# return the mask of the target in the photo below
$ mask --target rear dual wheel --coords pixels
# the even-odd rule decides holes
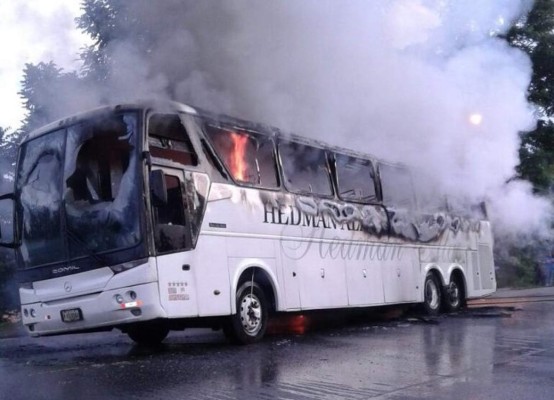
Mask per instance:
[[[459,276],[452,276],[450,280],[449,285],[443,288],[439,279],[436,275],[429,273],[426,277],[424,285],[424,300],[423,304],[424,312],[428,315],[435,316],[439,314],[442,308],[447,312],[455,312],[459,310],[464,306],[465,300],[465,294],[463,284]]]
[[[430,273],[426,277],[424,285],[424,298],[423,307],[424,311],[427,315],[434,316],[438,315],[440,313],[442,300],[440,285],[439,281],[435,275]]]
[[[444,295],[444,308],[446,312],[455,312],[460,310],[464,306],[465,300],[465,295],[462,282],[458,276],[452,276],[449,285],[445,288]]]

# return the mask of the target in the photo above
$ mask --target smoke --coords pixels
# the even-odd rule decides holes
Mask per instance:
[[[422,190],[441,185],[447,193],[473,201],[487,199],[496,228],[502,232],[528,233],[548,230],[551,210],[548,201],[532,196],[530,185],[520,182],[509,182],[518,163],[519,132],[532,129],[536,121],[526,96],[531,74],[531,64],[527,56],[498,37],[509,29],[510,25],[529,10],[532,2],[525,0],[404,0],[388,1],[344,0],[261,1],[253,0],[213,1],[187,1],[169,0],[162,2],[139,0],[129,3],[121,34],[107,49],[111,59],[111,77],[106,87],[67,94],[64,110],[94,103],[115,102],[137,98],[171,98],[204,108],[274,125],[283,129],[413,166],[426,177]]]

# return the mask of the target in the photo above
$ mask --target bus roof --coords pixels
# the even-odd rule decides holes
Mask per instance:
[[[283,131],[281,129],[265,124],[216,113],[174,101],[164,100],[140,100],[133,102],[103,106],[93,109],[75,114],[55,121],[39,128],[31,132],[24,137],[22,143],[40,136],[48,132],[67,125],[73,124],[80,120],[90,119],[103,114],[121,109],[152,109],[163,112],[180,112],[194,115],[198,115],[212,120],[215,124],[229,125],[243,130],[255,132],[265,136],[287,140],[303,144],[354,157],[368,159],[383,164],[400,167],[407,167],[403,164],[382,160],[369,154],[330,144],[323,141]]]
[[[144,100],[140,100],[135,102],[123,103],[98,107],[87,111],[77,113],[67,117],[60,119],[38,128],[32,131],[25,136],[22,141],[23,142],[33,139],[57,128],[71,124],[73,124],[81,120],[93,118],[103,114],[121,109],[142,109],[153,108],[161,111],[184,112],[190,114],[197,114],[196,109],[187,105],[173,101],[158,101],[154,100],[150,101]]]

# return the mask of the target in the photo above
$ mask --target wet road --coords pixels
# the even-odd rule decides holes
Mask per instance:
[[[148,350],[136,347],[123,335],[117,332],[34,339],[25,337],[0,340],[0,398],[7,399],[207,399],[368,399],[550,399],[554,390],[554,301],[523,303],[520,310],[471,311],[455,316],[441,317],[434,321],[426,321],[409,318],[391,321],[362,320],[330,329],[315,328],[303,335],[272,335],[258,345],[238,347],[227,344],[221,333],[201,330],[172,333],[160,349]]]

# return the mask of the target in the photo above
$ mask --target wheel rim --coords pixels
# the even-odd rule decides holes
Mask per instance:
[[[259,332],[262,327],[262,311],[260,302],[257,296],[250,293],[243,297],[240,306],[240,313],[241,323],[245,333],[251,336],[255,336]]]
[[[460,302],[460,292],[457,283],[454,281],[452,281],[449,286],[449,291],[448,289],[449,294],[449,298],[450,304],[453,307],[457,307]]]
[[[426,281],[425,292],[426,301],[430,308],[433,309],[437,309],[439,305],[439,293],[438,288],[434,280],[430,279]]]

